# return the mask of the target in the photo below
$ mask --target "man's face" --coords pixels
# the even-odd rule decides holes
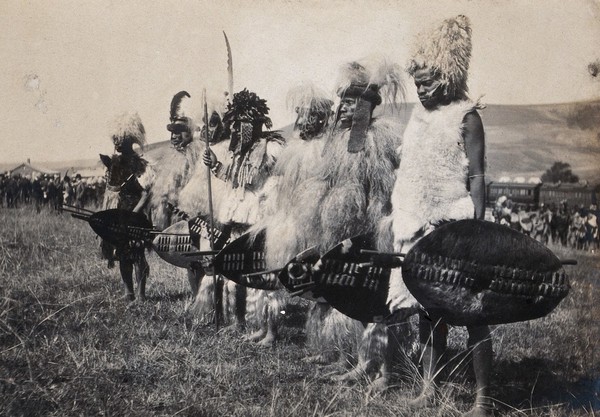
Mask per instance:
[[[127,137],[114,137],[113,135],[113,140],[115,151],[119,153],[128,153],[133,152],[133,143],[130,137],[126,136]]]
[[[431,70],[427,68],[423,68],[416,71],[414,75],[414,80],[420,102],[426,109],[435,109],[445,100],[442,82],[440,80],[438,75],[432,74]]]
[[[354,115],[357,103],[357,98],[346,97],[341,100],[339,107],[339,119],[340,127],[345,128],[350,128],[352,124],[352,120]]]
[[[193,138],[188,125],[185,121],[177,121],[173,124],[173,128],[171,132],[171,138],[170,140],[173,146],[177,149],[185,149],[186,146],[192,142]]]
[[[295,125],[300,131],[299,135],[302,140],[309,140],[320,134],[327,122],[328,114],[322,111],[312,110],[308,108],[297,108],[296,112],[298,115]]]

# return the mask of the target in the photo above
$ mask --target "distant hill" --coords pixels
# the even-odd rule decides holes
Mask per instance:
[[[541,105],[489,105],[480,112],[484,125],[486,135],[487,175],[488,180],[497,180],[501,177],[525,177],[540,176],[556,161],[568,162],[576,175],[595,184],[600,182],[600,100],[589,102]],[[81,160],[51,163],[35,162],[38,165],[63,171],[68,168],[90,168],[99,166],[99,160]],[[145,153],[155,158],[159,158],[169,144],[169,140],[148,144]],[[401,122],[405,125],[415,104],[409,103],[402,106],[399,115]],[[288,137],[293,127],[289,125],[281,128],[283,135]],[[6,170],[18,165],[19,163],[0,165],[1,169]]]
[[[489,178],[496,179],[502,176],[516,177],[540,176],[556,161],[562,161],[570,164],[574,173],[580,177],[594,183],[600,183],[600,101],[584,103],[525,106],[509,106],[491,105],[481,111],[485,129]]]

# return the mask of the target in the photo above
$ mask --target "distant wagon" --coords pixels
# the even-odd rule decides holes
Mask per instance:
[[[494,182],[489,182],[487,185],[487,202],[488,206],[493,206],[499,197],[505,196],[514,203],[519,204],[530,205],[533,207],[538,205],[541,185],[541,183]]]
[[[539,190],[539,203],[544,205],[555,204],[557,205],[564,201],[568,202],[569,206],[573,206],[588,207],[592,204],[597,204],[597,197],[595,187],[587,184],[556,183],[544,183]]]
[[[540,204],[549,205],[557,205],[566,201],[571,206],[589,207],[592,204],[597,204],[597,197],[596,187],[589,184],[573,183],[528,183],[506,182],[489,182],[487,185],[487,205],[492,208],[500,196],[505,196],[514,203],[528,205],[536,209]]]

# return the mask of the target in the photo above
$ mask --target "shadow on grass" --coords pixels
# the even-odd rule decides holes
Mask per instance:
[[[186,300],[189,296],[189,292],[183,291],[185,292],[171,293],[164,293],[147,296],[146,300],[149,302],[178,302]]]
[[[508,407],[517,409],[530,408],[534,409],[551,405],[565,404],[573,410],[600,410],[600,378],[575,381],[568,379],[568,369],[564,369],[565,365],[552,360],[536,358],[526,358],[518,362],[499,361],[494,363],[494,375],[491,382],[495,387],[492,395]]]

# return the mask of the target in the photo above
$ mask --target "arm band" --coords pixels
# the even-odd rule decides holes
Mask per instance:
[[[222,163],[219,161],[217,161],[215,165],[211,168],[211,172],[218,178],[222,167]]]

